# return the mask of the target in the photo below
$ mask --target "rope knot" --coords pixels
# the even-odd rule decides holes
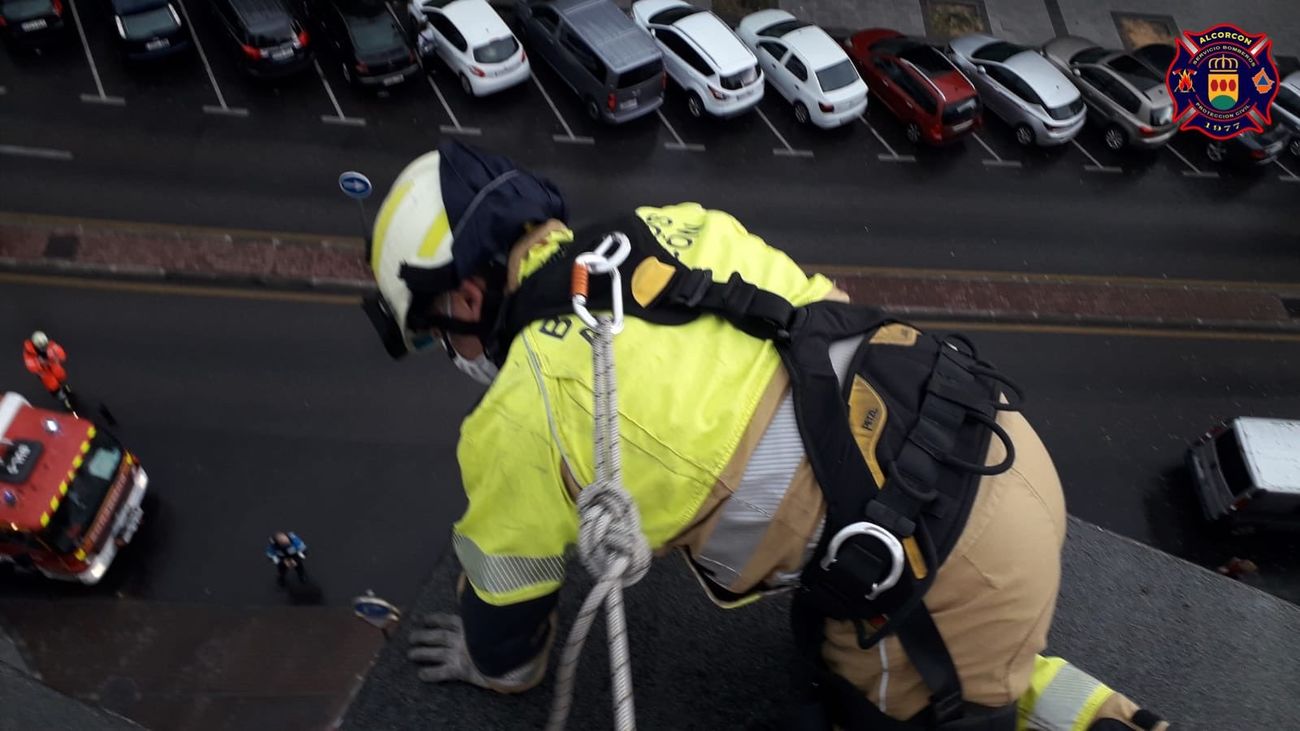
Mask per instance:
[[[578,551],[583,564],[592,575],[599,578],[621,578],[622,586],[630,586],[640,581],[650,569],[652,557],[648,543],[642,531],[638,511],[630,495],[618,485],[610,482],[598,481],[579,492],[578,501],[580,524]]]

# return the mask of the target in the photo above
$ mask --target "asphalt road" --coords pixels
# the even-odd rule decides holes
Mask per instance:
[[[1197,137],[1176,140],[1172,148],[1148,154],[1109,154],[1091,128],[1075,144],[1052,150],[1020,150],[996,119],[976,139],[942,150],[911,149],[897,124],[877,102],[861,123],[827,133],[797,127],[787,106],[770,92],[757,113],[719,123],[688,118],[679,93],[672,91],[662,112],[621,128],[597,127],[583,117],[577,100],[548,69],[536,65],[536,81],[489,99],[468,99],[443,69],[432,86],[423,78],[382,98],[346,88],[329,58],[305,76],[271,87],[241,77],[205,3],[187,4],[207,60],[187,56],[157,68],[126,67],[114,53],[111,22],[101,3],[78,3],[88,41],[37,57],[0,55],[0,189],[5,210],[221,226],[355,235],[356,208],[338,193],[335,180],[344,169],[361,169],[383,190],[404,164],[450,135],[503,152],[555,179],[567,193],[575,220],[589,220],[637,204],[694,200],[728,211],[805,262],[1124,275],[1295,281],[1300,275],[1300,232],[1294,208],[1300,196],[1299,160],[1244,173],[1215,170]],[[679,141],[696,149],[669,149]]]
[[[35,286],[7,281],[0,288],[0,342],[13,343],[13,358],[0,359],[0,383],[43,401],[37,382],[22,370],[17,345],[33,327],[44,327],[68,349],[72,384],[107,401],[122,425],[122,435],[150,472],[157,502],[140,535],[100,588],[86,589],[32,580],[5,580],[0,596],[51,596],[116,593],[143,599],[241,605],[283,603],[261,551],[269,532],[284,527],[300,531],[311,546],[311,569],[329,604],[341,604],[367,587],[397,602],[408,602],[448,542],[450,525],[464,506],[453,452],[459,421],[476,398],[476,388],[436,355],[393,363],[384,354],[360,311],[346,298],[172,288],[143,292],[137,286],[76,282],[71,286]],[[1053,451],[1073,514],[1164,550],[1212,566],[1238,554],[1261,564],[1260,587],[1300,603],[1295,543],[1269,538],[1225,542],[1201,529],[1187,481],[1178,468],[1186,442],[1218,419],[1236,415],[1300,416],[1300,343],[1028,333],[998,327],[975,334],[983,355],[1020,380],[1031,398],[1025,410]]]

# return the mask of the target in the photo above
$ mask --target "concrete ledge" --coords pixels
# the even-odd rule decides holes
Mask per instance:
[[[1300,676],[1290,671],[1300,653],[1300,609],[1254,589],[1072,518],[1064,556],[1064,579],[1049,651],[1067,658],[1175,722],[1176,729],[1216,729],[1300,728],[1300,713],[1289,700],[1300,696]],[[774,599],[728,613],[707,602],[676,556],[659,560],[645,580],[627,592],[639,729],[711,729],[765,728],[788,697],[792,651],[786,619],[787,601]],[[429,686],[418,681],[405,657],[405,625],[387,646],[344,719],[345,729],[517,729],[543,726],[553,690],[550,682],[522,696],[502,697],[464,685]],[[571,729],[608,728],[612,724],[603,622],[599,622],[583,656]],[[456,568],[454,559],[445,557],[406,616],[451,609]],[[564,632],[590,583],[583,577],[564,590],[561,605]],[[574,563],[569,570],[575,578],[586,572]]]

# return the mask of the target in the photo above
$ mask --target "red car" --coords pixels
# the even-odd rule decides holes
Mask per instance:
[[[843,43],[871,90],[906,127],[907,138],[914,143],[944,144],[961,138],[982,126],[981,106],[976,90],[968,79],[937,49],[921,41],[887,29],[867,29],[857,33]]]

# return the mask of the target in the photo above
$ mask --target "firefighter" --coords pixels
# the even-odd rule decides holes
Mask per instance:
[[[266,557],[274,564],[277,570],[277,584],[282,587],[286,585],[286,574],[289,568],[294,569],[300,582],[305,583],[307,579],[305,565],[307,546],[303,540],[292,531],[286,532],[277,532],[270,537],[265,552]]]
[[[778,592],[793,592],[793,624],[809,696],[788,721],[814,728],[1015,729],[1018,711],[1047,729],[1087,728],[1106,714],[1131,728],[1154,728],[1162,722],[1104,686],[1065,682],[1088,677],[1057,661],[1040,660],[1054,609],[1066,523],[1060,482],[1045,447],[1018,410],[1020,392],[960,338],[939,339],[856,306],[824,276],[810,276],[727,214],[691,204],[644,208],[588,229],[570,229],[562,197],[552,184],[505,159],[451,142],[413,162],[398,176],[377,217],[370,262],[380,290],[364,304],[392,356],[442,346],[458,369],[489,389],[462,425],[457,453],[469,507],[454,527],[453,545],[462,567],[458,615],[433,615],[410,637],[421,680],[461,681],[509,694],[540,684],[554,636],[556,598],[565,576],[565,552],[579,537],[574,497],[592,478],[592,357],[582,322],[573,316],[568,282],[577,254],[624,235],[631,252],[621,267],[627,322],[616,340],[624,481],[651,549],[679,549],[713,602],[730,609]],[[593,280],[592,307],[607,307],[610,298]]]
[[[66,354],[62,346],[52,340],[42,331],[37,330],[23,343],[23,358],[27,370],[39,377],[45,389],[70,411],[74,411],[71,390],[67,383],[67,374],[64,365],[66,361]]]

